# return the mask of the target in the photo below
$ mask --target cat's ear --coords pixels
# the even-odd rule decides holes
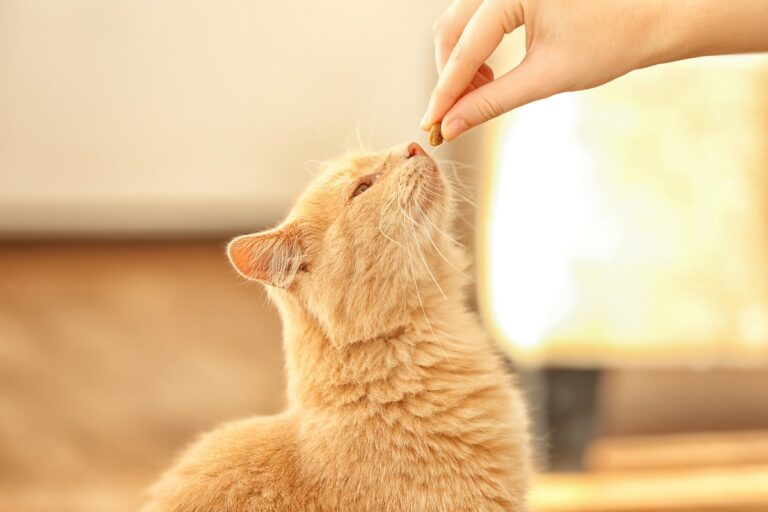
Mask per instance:
[[[237,237],[228,244],[227,251],[231,263],[240,274],[249,279],[259,281],[269,285],[281,288],[288,288],[293,281],[302,264],[302,251],[299,231],[292,224],[266,231]]]

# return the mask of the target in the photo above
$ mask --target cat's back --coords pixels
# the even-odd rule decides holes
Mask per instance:
[[[203,512],[291,510],[295,499],[299,499],[302,493],[295,486],[298,481],[298,465],[296,459],[296,421],[292,414],[285,414],[269,417],[254,417],[230,423],[205,434],[184,453],[176,464],[150,491],[150,497],[142,512],[177,512],[188,511]]]

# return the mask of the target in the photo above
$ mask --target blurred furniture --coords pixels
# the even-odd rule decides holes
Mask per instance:
[[[701,467],[720,467],[758,465],[768,464],[768,430],[763,431],[740,431],[715,433],[711,432],[682,434],[605,438],[595,440],[588,449],[585,459],[585,465],[588,470],[603,471],[628,471]]]
[[[592,437],[583,450],[582,471],[543,473],[537,480],[532,498],[533,510],[540,512],[760,512],[768,510],[768,400],[768,372],[761,370],[734,370],[712,369],[707,371],[647,369],[643,370],[611,370],[602,372],[598,381],[594,412],[588,431]],[[571,417],[552,424],[551,429],[568,431],[578,426]],[[556,464],[560,461],[581,453],[571,445],[568,456],[557,452],[552,460]],[[569,383],[573,387],[580,372],[570,370]],[[554,435],[549,438],[557,442],[561,437]]]
[[[579,473],[555,473],[541,475],[537,480],[532,498],[533,510],[540,512],[761,512],[768,510],[768,431],[691,434],[596,440],[587,452],[587,471]]]

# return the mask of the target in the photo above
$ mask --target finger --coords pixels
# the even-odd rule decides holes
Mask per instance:
[[[426,129],[444,116],[445,112],[452,106],[469,84],[481,66],[497,47],[506,33],[519,26],[522,20],[519,16],[509,16],[500,2],[495,0],[487,0],[478,7],[453,49],[432,93],[422,127]]]
[[[459,97],[462,97],[490,82],[493,76],[493,72],[491,70],[490,75],[491,79],[485,74],[478,72],[475,76],[472,81],[462,93]]]
[[[462,97],[480,87],[488,83],[493,80],[494,75],[492,69],[485,65],[478,72],[475,76],[472,81],[462,93],[459,97]]]
[[[463,96],[472,91],[486,84],[492,80],[492,74],[490,79],[486,74],[478,72],[473,79],[467,89],[463,92],[461,96]]]
[[[441,73],[449,56],[465,27],[483,0],[455,0],[443,14],[437,19],[433,25],[433,34],[435,50],[435,61],[438,73]]]
[[[482,75],[489,80],[493,80],[494,78],[494,73],[492,68],[486,64],[485,63],[479,68],[478,73]]]
[[[551,76],[547,74],[547,68],[537,59],[526,57],[518,66],[496,80],[487,83],[471,91],[459,99],[444,116],[441,128],[444,139],[449,141],[454,139],[469,129],[513,109],[536,100],[545,98],[561,91]]]

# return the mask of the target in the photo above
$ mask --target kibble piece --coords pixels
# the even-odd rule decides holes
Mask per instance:
[[[440,145],[443,141],[441,130],[441,123],[437,123],[433,124],[430,130],[429,135],[429,144],[432,146],[436,146]]]

